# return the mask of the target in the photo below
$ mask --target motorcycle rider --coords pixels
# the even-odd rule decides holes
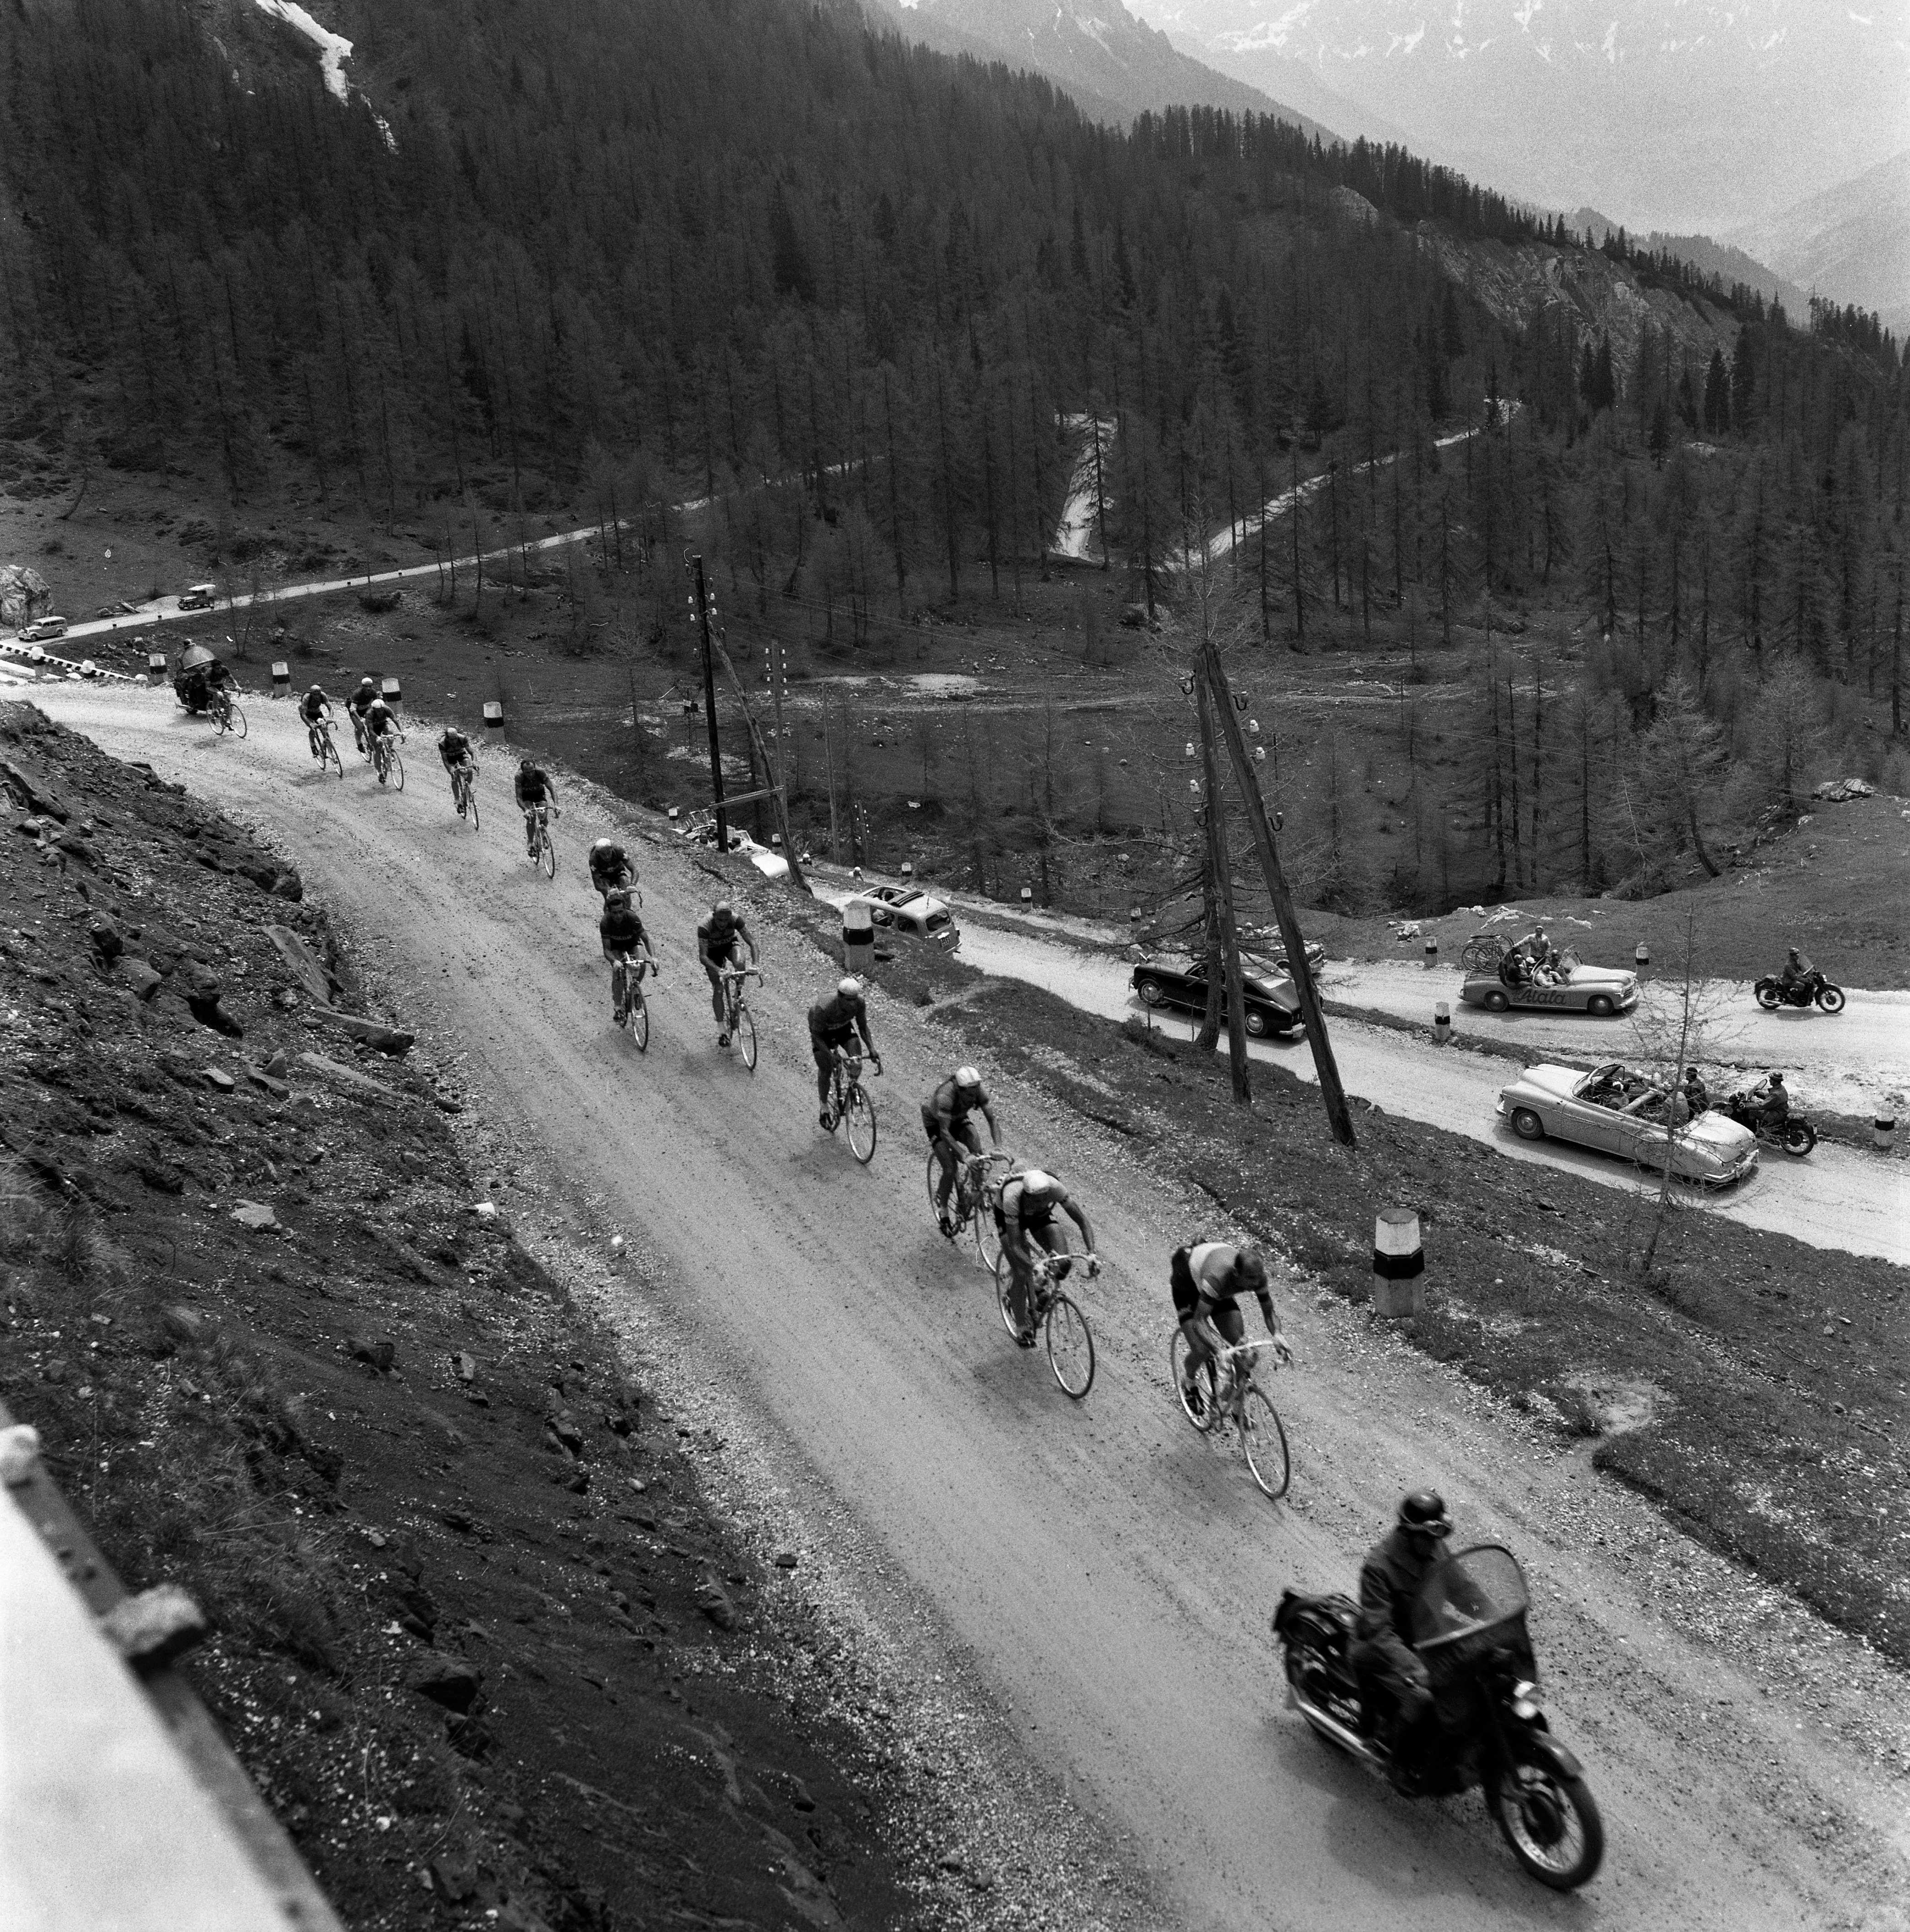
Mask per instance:
[[[1412,1611],[1425,1578],[1444,1557],[1443,1546],[1454,1526],[1441,1495],[1424,1488],[1405,1495],[1398,1504],[1394,1528],[1370,1550],[1360,1570],[1358,1587],[1359,1610],[1348,1658],[1360,1685],[1363,1712],[1367,1724],[1389,1750],[1396,1784],[1411,1783],[1411,1765],[1433,1717],[1429,1675],[1412,1644]]]
[[[1784,1137],[1789,1110],[1789,1094],[1781,1071],[1772,1071],[1750,1090],[1746,1102],[1747,1109],[1755,1110],[1759,1116],[1757,1131],[1781,1144]]]
[[[1789,949],[1786,962],[1778,976],[1779,988],[1786,994],[1811,985],[1816,976],[1816,970],[1812,962],[1801,953],[1798,947],[1793,946]]]

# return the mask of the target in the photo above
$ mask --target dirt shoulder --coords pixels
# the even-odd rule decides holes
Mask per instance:
[[[1678,1523],[1901,1661],[1910,1661],[1910,1601],[1903,1588],[1910,1538],[1886,1502],[1910,1477],[1910,1337],[1904,1322],[1906,1272],[1885,1262],[1820,1250],[1726,1221],[1687,1203],[1670,1215],[1649,1278],[1636,1273],[1654,1201],[1507,1162],[1487,1148],[1356,1102],[1358,1152],[1343,1154],[1327,1136],[1317,1089],[1258,1062],[1251,1108],[1231,1102],[1224,1061],[1142,1028],[1096,1019],[1019,982],[979,980],[953,962],[900,948],[884,985],[945,1010],[966,1040],[1213,1201],[1217,1217],[1260,1235],[1302,1278],[1354,1303],[1369,1298],[1374,1209],[1400,1204],[1419,1213],[1429,1257],[1425,1312],[1399,1328],[1417,1347],[1503,1396],[1562,1441],[1589,1443],[1597,1465],[1654,1499]]]
[[[448,1126],[460,1102],[409,1053],[382,1052],[321,1013],[312,984],[346,1010],[360,1006],[348,958],[286,868],[240,830],[140,769],[118,765],[23,706],[0,706],[0,896],[10,909],[0,934],[0,1394],[42,1433],[53,1472],[131,1586],[177,1580],[209,1611],[217,1634],[189,1667],[202,1694],[343,1916],[353,1926],[598,1928],[655,1923],[902,1924],[960,1920],[946,1876],[931,1912],[917,1785],[898,1763],[880,1700],[811,1600],[801,1553],[758,1545],[712,1507],[699,1473],[700,1434],[631,1378],[605,1330],[482,1202]]]

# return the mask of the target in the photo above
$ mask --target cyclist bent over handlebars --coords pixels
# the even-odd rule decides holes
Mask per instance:
[[[956,1230],[949,1214],[949,1196],[962,1154],[980,1154],[979,1136],[970,1116],[977,1112],[987,1120],[994,1146],[1001,1144],[999,1128],[977,1070],[964,1065],[935,1088],[921,1108],[923,1126],[941,1167],[935,1204],[940,1230],[945,1238],[953,1238]]]
[[[1191,1412],[1198,1413],[1202,1402],[1197,1377],[1202,1362],[1217,1360],[1219,1344],[1237,1345],[1244,1340],[1244,1324],[1237,1297],[1244,1292],[1256,1297],[1270,1336],[1283,1359],[1291,1360],[1291,1352],[1280,1331],[1263,1260],[1258,1252],[1225,1243],[1208,1242],[1180,1248],[1171,1258],[1170,1286],[1173,1304],[1188,1351],[1187,1378],[1180,1391]]]
[[[709,918],[697,926],[698,957],[712,987],[713,1014],[718,1029],[718,1046],[728,1047],[727,1015],[721,974],[741,968],[738,944],[747,946],[752,968],[758,962],[757,947],[742,916],[727,901],[715,902]]]

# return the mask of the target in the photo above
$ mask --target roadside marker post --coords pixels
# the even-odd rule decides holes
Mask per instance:
[[[1436,935],[1429,935],[1423,944],[1424,964],[1429,968],[1435,968],[1438,962],[1438,943]]]
[[[1451,1037],[1451,1024],[1450,1006],[1447,1003],[1441,1002],[1435,1004],[1434,1022],[1434,1042],[1436,1046],[1448,1044]]]
[[[483,718],[486,728],[490,730],[502,730],[504,722],[502,704],[499,700],[487,700],[483,706]]]
[[[1642,939],[1637,944],[1635,952],[1635,968],[1641,976],[1649,966],[1650,954],[1647,944]]]
[[[858,898],[850,899],[842,908],[843,964],[846,971],[863,976],[872,971],[874,963],[874,933],[872,909],[865,900]]]
[[[1397,1319],[1419,1315],[1423,1306],[1422,1276],[1425,1264],[1417,1214],[1403,1208],[1389,1208],[1381,1210],[1376,1216],[1374,1244],[1372,1302],[1376,1312],[1387,1318]]]
[[[285,695],[289,685],[289,662],[281,660],[274,662],[271,667],[273,688],[271,694],[274,698]]]
[[[149,651],[147,661],[147,669],[149,677],[156,683],[164,679],[167,668],[167,659],[164,652],[159,651]]]
[[[400,680],[395,676],[387,676],[381,680],[381,694],[388,704],[395,706],[401,701],[402,694]]]
[[[1880,1150],[1888,1152],[1893,1146],[1897,1128],[1897,1122],[1894,1115],[1879,1114],[1874,1118],[1873,1125],[1873,1144]]]

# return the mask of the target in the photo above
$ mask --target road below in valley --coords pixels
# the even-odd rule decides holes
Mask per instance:
[[[1157,1887],[1173,1924],[1200,1932],[1464,1932],[1540,1925],[1655,1932],[1777,1932],[1835,1925],[1906,1932],[1905,1767],[1910,1765],[1910,1695],[1871,1654],[1690,1543],[1563,1444],[1337,1301],[1279,1288],[1300,1362],[1276,1387],[1296,1453],[1293,1496],[1276,1508],[1253,1490],[1236,1454],[1189,1430],[1166,1387],[1166,1255],[1203,1226],[1189,1202],[1089,1125],[985,1066],[1012,1146],[1057,1164],[1093,1210],[1108,1270],[1087,1292],[1101,1355],[1093,1394],[1077,1406],[1003,1336],[985,1281],[928,1223],[916,1100],[964,1050],[960,1000],[924,1013],[876,992],[871,1011],[887,1072],[874,1086],[884,1137],[868,1170],[819,1127],[802,1012],[834,974],[766,882],[750,898],[764,950],[761,1064],[753,1075],[718,1049],[691,933],[713,889],[687,847],[619,807],[616,822],[643,839],[645,912],[664,963],[649,1052],[640,1058],[612,1024],[582,850],[610,820],[587,790],[568,788],[556,882],[529,867],[499,771],[483,778],[484,830],[459,822],[420,726],[409,788],[382,791],[355,760],[343,782],[316,773],[289,706],[256,704],[246,740],[217,740],[159,693],[62,684],[38,694],[49,712],[247,820],[279,844],[356,942],[385,997],[433,1052],[463,1052],[467,1100],[520,1151],[516,1187],[631,1238],[670,1322],[711,1385],[780,1441],[793,1492],[826,1499],[818,1536],[844,1516],[873,1600],[908,1618],[1005,1718],[1054,1786],[1107,1822]],[[1285,1706],[1267,1621],[1283,1585],[1342,1588],[1404,1486],[1444,1489],[1468,1535],[1507,1541],[1531,1568],[1537,1640],[1556,1730],[1585,1760],[1609,1830],[1604,1871],[1583,1895],[1558,1898],[1522,1876],[1474,1798],[1408,1803],[1324,1746]]]

